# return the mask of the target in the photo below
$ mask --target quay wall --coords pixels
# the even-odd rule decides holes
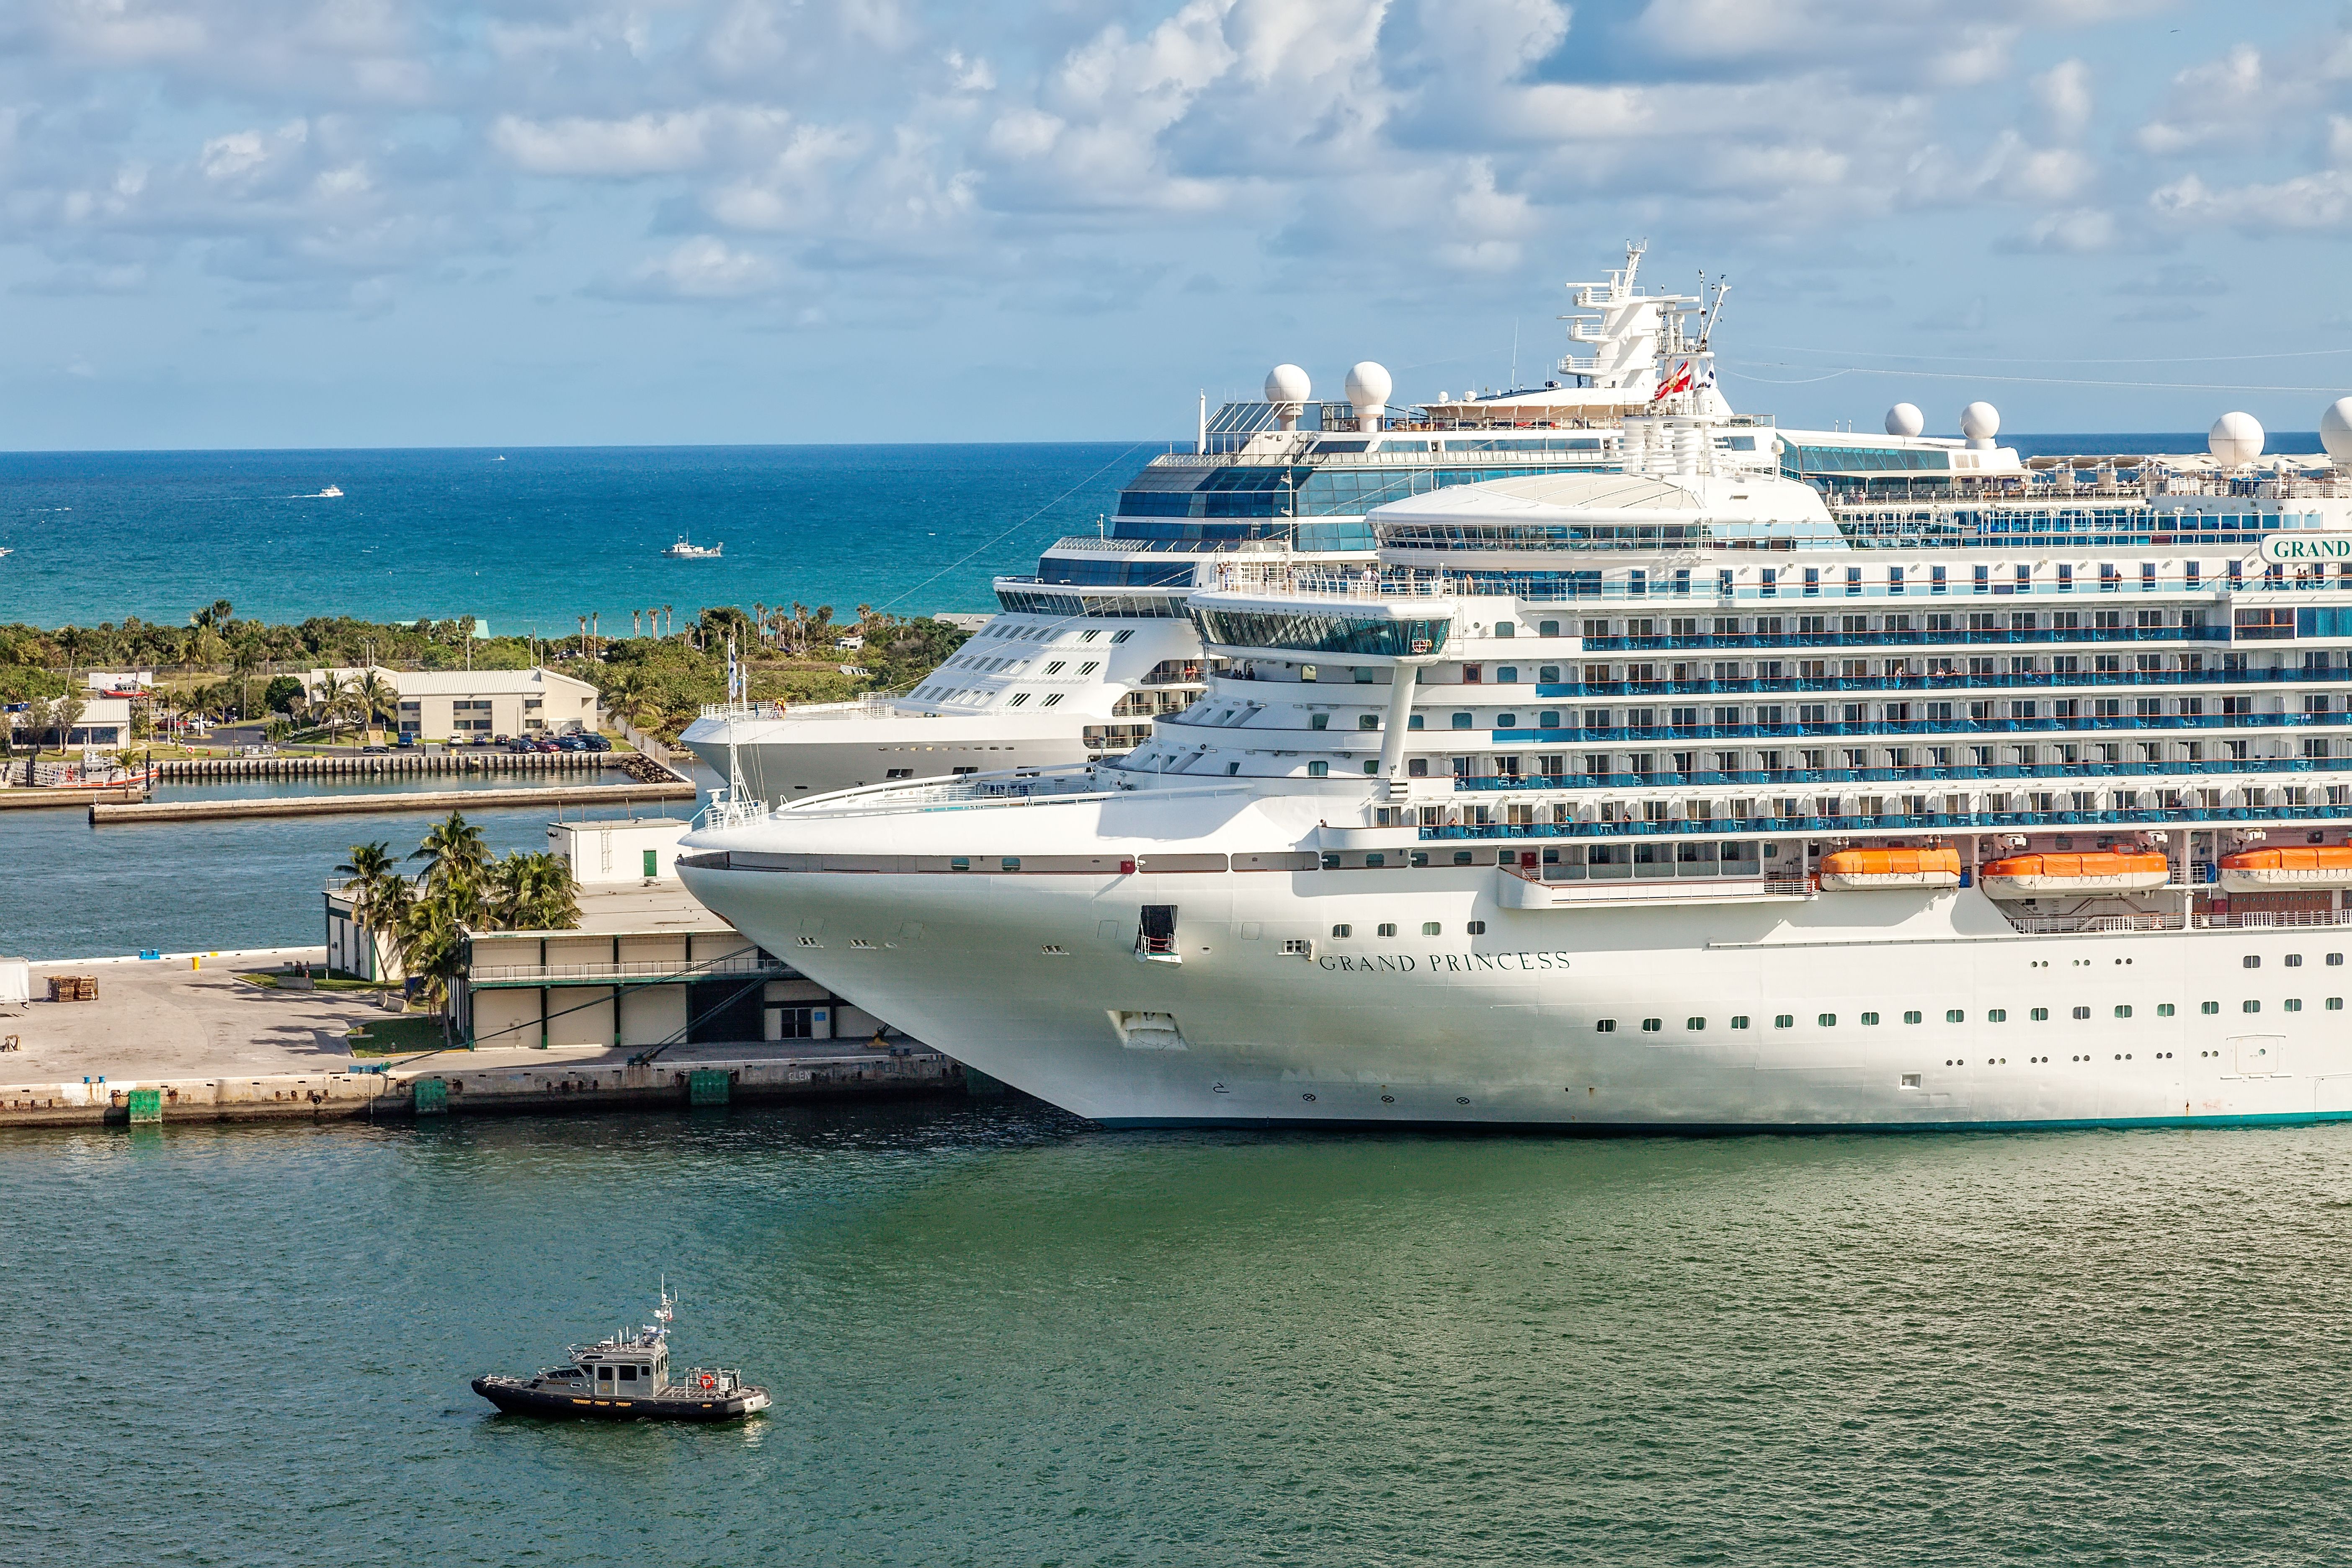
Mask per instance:
[[[919,1050],[900,1056],[786,1058],[733,1061],[709,1058],[617,1066],[449,1066],[430,1071],[347,1072],[0,1085],[0,1129],[57,1126],[128,1125],[135,1120],[169,1123],[268,1121],[402,1120],[436,1115],[562,1114],[609,1110],[679,1108],[693,1103],[757,1103],[920,1097],[965,1091],[961,1065],[937,1052]],[[138,1103],[141,1091],[153,1091],[152,1115]]]
[[[665,782],[393,793],[356,793],[350,795],[141,803],[89,805],[90,825],[261,818],[334,815],[482,810],[500,807],[569,805],[610,805],[694,800],[698,793],[692,781],[674,775]]]
[[[588,772],[616,768],[636,773],[640,764],[650,760],[634,752],[516,752],[493,751],[423,753],[335,754],[174,759],[155,763],[158,783],[212,783],[265,779],[359,778],[523,773]]]
[[[143,798],[142,791],[131,787],[91,788],[77,787],[36,787],[32,788],[0,788],[0,809],[84,808],[96,804],[121,804],[137,802]]]

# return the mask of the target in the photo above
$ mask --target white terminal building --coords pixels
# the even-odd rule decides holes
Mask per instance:
[[[599,725],[599,693],[591,683],[541,667],[518,670],[402,670],[377,666],[372,671],[398,692],[397,731],[418,740],[473,740],[595,731]],[[313,668],[302,678],[306,691],[315,700],[323,689],[330,672],[346,686],[365,678],[368,668]]]

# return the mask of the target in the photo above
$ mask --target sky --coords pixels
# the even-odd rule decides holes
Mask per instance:
[[[1654,286],[1687,292],[1702,269],[1732,284],[1717,343],[1733,405],[1793,424],[1872,426],[1901,398],[1948,433],[1971,398],[1995,402],[2009,431],[2200,430],[2231,408],[2299,432],[2352,385],[2352,5],[2114,0],[4,0],[0,19],[0,447],[23,449],[1189,438],[1198,395],[1252,396],[1275,362],[1297,362],[1328,395],[1358,359],[1389,365],[1401,401],[1509,381],[1539,382],[1562,350],[1563,283],[1601,277],[1638,237]]]

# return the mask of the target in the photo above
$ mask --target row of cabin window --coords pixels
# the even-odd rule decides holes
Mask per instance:
[[[1474,936],[1486,934],[1487,927],[1484,921],[1474,920],[1466,922],[1464,929],[1466,934]],[[1391,939],[1398,934],[1398,926],[1392,922],[1382,922],[1376,926],[1376,935]],[[1437,936],[1443,934],[1443,922],[1428,921],[1421,925],[1421,934],[1424,936]],[[1352,935],[1352,924],[1339,923],[1331,927],[1332,938],[1344,939]]]
[[[2009,1022],[2008,1008],[1987,1009],[1984,1021],[1996,1024]],[[1685,1031],[1701,1033],[1708,1026],[1706,1017],[1694,1016],[1685,1019]],[[1839,1016],[1832,1013],[1817,1014],[1816,1026],[1825,1028],[1838,1026]],[[1775,1015],[1771,1026],[1781,1029],[1795,1027],[1795,1015]],[[2112,1016],[2119,1020],[2135,1017],[2134,1005],[2115,1005]],[[1864,1012],[1857,1016],[1863,1026],[1875,1026],[1883,1021],[1879,1012]],[[1641,1021],[1642,1033],[1663,1032],[1663,1019],[1647,1018]],[[2027,1012],[2030,1021],[2049,1021],[2052,1011],[2046,1007],[2032,1007]],[[1966,1023],[1966,1009],[1948,1009],[1944,1016],[1945,1023]],[[2156,1005],[2155,1016],[2165,1019],[2176,1016],[2176,1005],[2166,1003]],[[2092,1018],[2093,1009],[2085,1005],[2071,1008],[2072,1017],[2079,1022]],[[1751,1027],[1748,1015],[1732,1016],[1729,1026],[1736,1031]],[[1596,1032],[1615,1032],[1618,1026],[1616,1019],[1596,1019]],[[1922,1012],[1913,1009],[1903,1014],[1903,1023],[1915,1026],[1925,1021]],[[2200,1004],[2200,1015],[2214,1016],[2221,1012],[2221,1003],[2209,1001]],[[2287,998],[2282,1005],[2283,1012],[2300,1012],[2304,1005],[2301,998]],[[2260,1014],[2262,1002],[2249,998],[2242,1003],[2242,1013]],[[2343,997],[2325,998],[2326,1010],[2343,1011]]]
[[[1930,635],[2021,631],[2118,630],[2126,627],[2154,628],[2174,626],[2193,629],[2205,625],[2205,613],[2200,607],[2179,610],[2097,611],[2092,612],[2057,611],[1977,612],[1969,614],[1801,616],[1664,617],[1643,617],[1583,620],[1580,634],[1584,638],[1717,636],[1797,637],[1924,632]]]
[[[1066,634],[1060,626],[1014,626],[992,621],[976,635],[974,639],[998,637],[1051,643]],[[1076,640],[1080,643],[1092,643],[1104,634],[1099,628],[1077,632]],[[1123,644],[1135,634],[1131,628],[1113,631],[1108,638],[1112,644]]]
[[[2098,592],[2116,592],[2129,580],[2143,593],[2167,588],[2197,593],[2224,579],[2232,589],[2242,586],[2248,577],[2242,560],[2210,563],[2182,561],[2179,572],[2161,572],[2159,562],[2137,562],[2134,572],[2123,563],[2056,563],[2039,574],[2032,565],[1973,565],[1963,568],[1889,566],[1869,585],[1863,568],[1759,568],[1755,585],[1759,595],[1820,596],[1825,593],[1861,596],[1868,585],[1897,596],[1916,588],[1938,595],[1963,583],[1971,593],[2069,592],[2095,584]],[[1653,592],[1692,593],[1696,573],[1685,568],[1660,574],[1634,568],[1620,578],[1622,592],[1637,595]],[[2282,589],[2289,580],[2286,567],[2273,564],[2261,571],[2263,587]],[[1738,573],[1719,568],[1715,574],[1715,591],[1727,595],[1737,590]],[[2298,582],[2325,581],[2325,567],[2305,567],[2294,572]],[[1591,573],[1591,591],[1597,596],[1613,574]],[[2336,581],[2352,584],[2352,563],[2336,567]]]
[[[2046,718],[2060,720],[2207,716],[2209,698],[2197,696],[1995,700],[1864,703],[1817,703],[1656,709],[1537,710],[1532,729],[1616,729],[1612,715],[1622,713],[1624,728],[1658,728],[1662,711],[1672,728],[1810,725],[1876,722],[1942,724]],[[1449,726],[1455,731],[1521,728],[1521,713],[1498,710],[1484,724],[1472,710],[1452,712]],[[2212,714],[2228,718],[2255,715],[2255,697],[2221,696],[2210,699]],[[2348,704],[2325,694],[2305,694],[2298,711],[2315,716],[2346,711]],[[1366,731],[1381,728],[1377,714],[1360,714],[1356,727]],[[1328,714],[1310,715],[1310,729],[1328,729]],[[1409,728],[1423,728],[1421,716],[1415,714]]]

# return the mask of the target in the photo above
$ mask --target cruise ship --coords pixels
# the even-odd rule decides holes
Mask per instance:
[[[1627,421],[1621,472],[1527,477],[1416,495],[1373,510],[1374,560],[1353,568],[1232,558],[1186,604],[1206,658],[1202,697],[1128,755],[1087,765],[869,787],[772,810],[755,800],[716,804],[679,860],[688,888],[772,951],[989,1074],[1108,1124],[1510,1125],[1599,1131],[2190,1124],[2352,1117],[2352,398],[2322,420],[2326,459],[2266,459],[2242,415],[2216,425],[2210,455],[2020,462],[1972,405],[1967,442],[1847,437],[1839,469],[1799,473],[1801,443],[1776,436],[1770,462],[1741,463],[1718,445],[1719,419],[1686,408]]]
[[[1265,400],[1202,409],[1193,450],[1159,455],[1129,480],[1098,533],[1062,538],[1043,552],[1034,575],[1001,577],[992,584],[1002,613],[908,693],[831,704],[709,706],[683,739],[712,769],[770,803],[892,780],[1098,760],[1130,750],[1206,690],[1203,651],[1183,606],[1201,572],[1231,556],[1293,565],[1370,563],[1373,540],[1364,514],[1384,501],[1496,479],[1614,468],[1622,419],[1646,411],[1678,374],[1695,384],[1675,395],[1717,415],[1729,415],[1698,356],[1723,298],[1651,293],[1638,280],[1643,248],[1636,244],[1602,280],[1570,284],[1569,353],[1541,387],[1439,396],[1389,416],[1391,377],[1378,363],[1360,363],[1345,378],[1346,401],[1317,401],[1306,372],[1280,364],[1266,377]],[[1756,431],[1727,427],[1720,440],[1754,448]]]

